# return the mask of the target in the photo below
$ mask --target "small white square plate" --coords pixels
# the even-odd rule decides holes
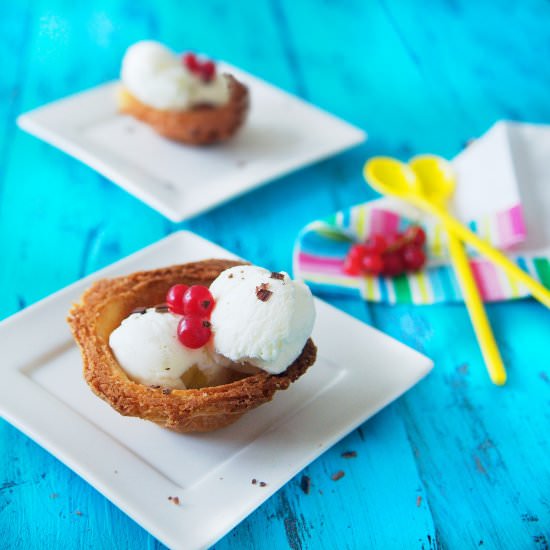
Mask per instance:
[[[64,319],[71,305],[95,279],[210,257],[234,257],[229,252],[191,233],[179,232],[72,285],[0,323],[0,347],[3,357],[0,414],[60,459],[151,533],[171,548],[201,548],[211,546],[315,458],[426,375],[433,365],[429,359],[320,300],[316,300],[317,320],[313,336],[318,348],[318,361],[305,375],[286,391],[278,393],[272,402],[250,412],[229,428],[208,434],[184,435],[173,433],[141,419],[122,417],[89,391],[81,375],[81,358]],[[252,478],[267,482],[267,486],[252,485]],[[179,507],[167,499],[176,495],[181,501]]]
[[[224,144],[201,148],[182,145],[160,137],[148,126],[118,112],[115,100],[116,82],[109,83],[55,102],[22,115],[17,120],[21,128],[84,162],[173,221],[177,222],[211,208],[288,172],[341,151],[365,140],[366,134],[361,130],[249,74],[223,63],[220,70],[230,72],[250,88],[251,108],[247,122],[234,139]]]

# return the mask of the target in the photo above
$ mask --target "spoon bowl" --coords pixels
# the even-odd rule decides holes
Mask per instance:
[[[422,188],[422,193],[425,199],[433,203],[440,205],[445,205],[448,200],[452,197],[456,186],[453,171],[449,163],[445,160],[439,157],[431,155],[422,155],[412,158],[409,164],[419,181]]]
[[[395,159],[387,157],[376,157],[367,162],[364,167],[364,176],[374,189],[385,195],[389,195],[406,200],[410,200],[416,196],[422,194],[422,189],[414,171],[407,165]]]

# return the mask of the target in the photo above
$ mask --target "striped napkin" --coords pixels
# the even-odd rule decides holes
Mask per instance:
[[[462,294],[452,268],[447,262],[446,235],[441,225],[430,220],[422,220],[403,216],[396,205],[388,204],[384,198],[338,212],[328,219],[312,222],[300,234],[294,254],[294,275],[308,283],[317,294],[358,295],[373,302],[429,304],[462,300]],[[344,258],[352,243],[364,241],[370,234],[377,233],[389,234],[404,230],[410,224],[417,224],[423,227],[427,236],[426,250],[428,258],[427,268],[417,273],[405,274],[394,278],[363,276],[349,276],[343,272]],[[505,249],[519,242],[525,237],[520,208],[515,207],[488,218],[470,221],[469,225],[472,230],[498,248]],[[527,296],[529,292],[511,279],[499,268],[481,258],[473,257],[471,261],[472,270],[483,299],[487,301],[496,301]],[[527,255],[510,256],[522,268],[550,288],[550,263],[546,257],[534,257]]]
[[[300,233],[294,251],[294,275],[309,284],[315,293],[360,296],[369,301],[394,304],[399,303],[429,304],[461,301],[463,297],[447,254],[446,233],[437,221],[401,202],[383,198],[360,204],[338,212],[328,218],[310,223]],[[542,211],[550,212],[550,193],[544,191],[550,188],[550,164],[544,160],[550,157],[550,127],[501,122],[452,161],[457,174],[458,188],[452,208],[457,216],[481,237],[503,251],[524,270],[550,289],[550,223],[548,228],[542,223],[530,224],[528,240],[525,219],[535,218],[534,207],[540,220]],[[412,223],[422,226],[427,236],[426,250],[428,261],[424,271],[394,277],[349,276],[343,272],[343,262],[351,244],[364,241],[373,233],[391,234],[403,230]],[[498,267],[468,250],[473,273],[484,301],[496,301],[525,297],[530,293]],[[528,145],[535,142],[536,154],[527,155]],[[528,197],[527,210],[519,195]],[[537,246],[525,246],[532,240],[537,240]],[[515,156],[520,148],[522,152],[520,161]],[[467,219],[467,212],[476,214]]]

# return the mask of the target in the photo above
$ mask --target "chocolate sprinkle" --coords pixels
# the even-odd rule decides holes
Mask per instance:
[[[303,475],[300,482],[300,487],[301,489],[306,495],[310,493],[311,484],[311,480],[309,476],[305,475]]]
[[[234,275],[232,274],[234,273],[230,273],[228,276],[229,279],[233,278]]]
[[[172,389],[170,388],[164,388],[163,387],[162,392],[165,395],[169,395],[172,391]]]
[[[147,308],[143,307],[137,307],[131,311],[131,314],[142,314],[142,315],[146,313]]]
[[[342,457],[347,459],[350,458],[356,458],[357,456],[357,452],[355,451],[348,451],[341,453],[341,455]]]
[[[164,313],[169,311],[169,309],[168,305],[163,303],[164,304],[159,304],[154,307],[155,311],[160,313]]]
[[[262,481],[259,483],[260,487],[266,487],[267,485],[267,483]]]
[[[159,385],[151,385],[150,387],[153,389],[160,389],[161,386]]]
[[[257,484],[257,479],[253,478],[251,481],[252,484],[255,485]]]
[[[284,276],[282,273],[276,272],[272,272],[270,276],[270,278],[278,280],[284,280]]]
[[[203,320],[202,322],[202,326],[206,328],[210,328],[211,327],[211,323],[207,320]]]
[[[259,300],[263,302],[264,302],[268,301],[273,293],[272,291],[268,290],[268,283],[263,283],[257,287],[256,288],[256,295]]]
[[[331,478],[333,481],[337,481],[344,477],[345,475],[344,471],[340,470],[339,470],[332,475]]]

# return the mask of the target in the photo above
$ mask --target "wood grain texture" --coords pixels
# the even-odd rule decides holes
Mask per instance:
[[[381,153],[403,157],[428,151],[452,157],[469,140],[501,118],[550,123],[550,4],[544,0],[512,1],[503,6],[489,0],[331,2],[278,0],[232,3],[217,1],[195,3],[100,0],[92,3],[46,0],[25,0],[0,3],[0,251],[0,314],[2,318],[82,277],[184,226],[267,268],[290,270],[292,245],[298,230],[309,221],[374,195],[363,184],[359,170],[367,156]],[[530,300],[487,307],[511,377],[504,390],[489,385],[465,310],[459,306],[405,307],[370,306],[342,299],[334,304],[432,357],[437,367],[427,379],[320,457],[216,545],[217,549],[266,548],[548,548],[550,543],[550,373],[545,346],[550,327],[550,314]],[[14,118],[20,112],[115,77],[124,48],[140,38],[157,38],[177,49],[195,49],[229,61],[367,129],[370,139],[366,145],[288,176],[182,224],[171,223],[82,164],[15,129]],[[0,546],[8,548],[159,548],[163,546],[47,452],[5,422],[0,424]],[[311,478],[311,491],[306,495],[300,485],[303,474]],[[330,476],[341,469],[346,475],[336,482]],[[358,457],[345,459],[342,452],[355,450]]]

